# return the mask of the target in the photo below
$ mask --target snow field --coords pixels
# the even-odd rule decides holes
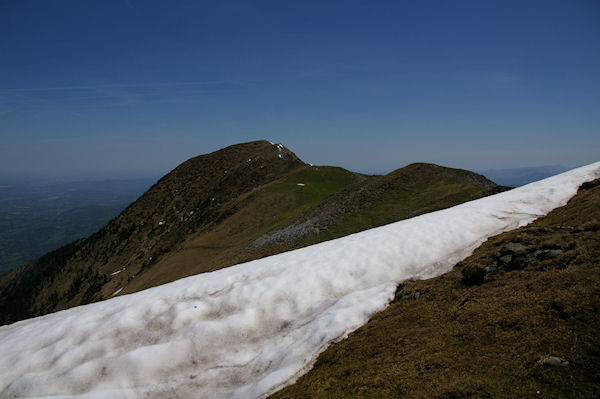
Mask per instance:
[[[396,285],[405,279],[433,277],[445,273],[489,237],[524,225],[566,203],[576,192],[580,183],[600,177],[600,162],[503,193],[327,242],[220,270],[191,277],[136,293],[0,327],[0,397],[107,398],[243,398],[262,397],[291,382],[310,367],[319,353],[332,342],[343,338],[366,322],[371,315],[385,308],[393,297]]]

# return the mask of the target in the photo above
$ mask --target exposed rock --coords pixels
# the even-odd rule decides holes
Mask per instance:
[[[497,270],[498,266],[498,262],[496,261],[494,261],[491,263],[483,269],[485,273],[489,273],[494,271]]]
[[[554,356],[550,356],[542,360],[542,364],[550,366],[563,367],[565,367],[569,365],[568,361],[562,358]]]
[[[485,269],[479,266],[475,265],[468,265],[462,269],[462,280],[463,284],[470,286],[474,285],[478,285],[483,284],[486,273]]]
[[[538,250],[534,252],[534,256],[535,255],[537,259],[542,260],[551,259],[557,256],[563,252],[563,250],[561,249],[549,249],[545,250]]]
[[[536,266],[540,263],[534,254],[529,254],[524,258],[523,262],[525,266],[530,266],[528,265],[535,266]]]
[[[522,230],[523,233],[528,233],[536,235],[538,234],[542,234],[547,232],[547,229],[543,228],[544,227],[530,226],[532,227],[527,227]]]
[[[523,267],[518,263],[520,262],[516,262],[515,257],[511,254],[505,254],[507,255],[500,256],[497,262],[499,270],[500,269],[514,270],[515,269],[522,269]]]
[[[269,234],[261,236],[249,245],[249,248],[255,248],[272,243],[280,243],[293,240],[297,238],[310,233],[315,234],[319,233],[320,229],[318,225],[319,220],[315,217],[305,221],[297,223],[295,223],[280,230],[277,230]]]
[[[520,243],[510,241],[495,256],[496,260],[487,266],[484,270],[487,273],[500,269],[513,270],[520,270],[527,266],[537,266],[541,260],[542,261],[554,258],[564,252],[562,249],[538,249],[532,252],[529,252],[533,249],[528,246]]]
[[[579,189],[582,190],[588,190],[597,186],[600,185],[600,179],[596,179],[596,180],[585,182],[581,185]]]
[[[513,242],[509,242],[503,249],[506,253],[517,255],[523,255],[527,253],[528,249],[528,247],[520,243]]]
[[[501,256],[499,259],[498,257],[498,262],[499,268],[508,264],[512,261],[513,257],[511,254],[506,254],[508,255]]]

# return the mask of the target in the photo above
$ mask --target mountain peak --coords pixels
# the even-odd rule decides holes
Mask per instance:
[[[484,176],[468,170],[445,167],[436,164],[419,162],[410,164],[404,167],[391,172],[387,176],[403,183],[414,184],[436,177],[444,179],[449,178],[461,180],[475,184],[488,189],[494,188],[496,184]]]
[[[270,161],[280,159],[303,163],[295,154],[281,143],[275,143],[265,140],[259,140],[231,145],[211,153],[199,156],[191,159],[211,157],[248,157],[261,158]]]
[[[220,268],[363,230],[452,205],[491,193],[490,189],[476,178],[468,178],[469,172],[450,169],[435,165],[415,164],[383,176],[366,176],[334,167],[313,167],[303,162],[283,144],[262,140],[232,145],[211,153],[197,156],[187,160],[167,174],[118,216],[93,235],[48,254],[19,272],[5,290],[0,279],[0,323],[13,321],[148,288],[186,276]]]
[[[273,148],[274,146],[277,153],[278,158],[286,160],[297,161],[302,162],[296,155],[282,144],[280,143],[276,143],[268,142]]]

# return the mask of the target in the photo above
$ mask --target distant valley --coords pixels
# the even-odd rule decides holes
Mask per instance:
[[[45,253],[73,241],[90,235],[119,214],[128,205],[135,200],[155,182],[155,179],[139,179],[92,181],[81,181],[65,183],[45,183],[41,181],[8,180],[0,181],[0,275],[17,267],[33,261]]]
[[[563,173],[569,169],[563,166],[557,165],[550,165],[546,166],[526,167],[517,168],[495,169],[481,170],[477,172],[492,180],[498,184],[507,186],[516,187],[531,183],[535,181],[541,180],[557,174]]]

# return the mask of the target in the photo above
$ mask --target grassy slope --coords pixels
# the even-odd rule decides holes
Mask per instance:
[[[265,141],[257,141],[233,146],[188,160],[162,178],[141,197],[103,228],[89,237],[42,256],[38,261],[0,277],[0,323],[9,323],[20,319],[39,315],[103,299],[115,292],[107,290],[115,281],[122,284],[151,270],[167,254],[175,249],[190,234],[209,230],[235,213],[235,200],[244,194],[277,180],[291,171],[304,165],[293,153],[281,146],[275,146]],[[113,276],[112,273],[124,268],[123,272]]]
[[[127,294],[202,272],[210,271],[349,234],[490,194],[499,189],[492,182],[470,172],[424,164],[414,164],[383,176],[365,176],[338,168],[306,165],[285,149],[265,142],[252,142],[227,148],[213,153],[190,159],[163,178],[118,217],[92,236],[48,254],[27,268],[0,277],[0,323],[6,323],[108,298],[121,289],[120,294]],[[256,246],[252,245],[257,239],[315,215],[319,232],[291,237],[285,241]]]
[[[212,270],[336,238],[417,215],[448,207],[503,190],[494,184],[467,171],[426,164],[414,164],[383,176],[364,176],[335,167],[314,167],[306,165],[295,170],[284,178],[246,194],[237,200],[236,213],[208,232],[202,232],[187,238],[178,251],[172,252],[163,258],[156,267],[146,272],[144,277],[130,283],[122,292],[127,293],[171,281],[178,278]],[[326,215],[318,234],[308,234],[273,244],[253,248],[249,245],[262,235],[321,214]],[[118,288],[118,283],[106,286],[106,294]]]
[[[164,256],[156,265],[127,286],[123,293],[133,292],[180,278],[229,266],[267,255],[259,251],[251,251],[247,248],[250,243],[261,235],[272,229],[291,223],[298,214],[317,204],[329,195],[350,184],[367,179],[361,175],[336,167],[313,167],[305,165],[292,171],[283,178],[245,194],[238,198],[232,206],[237,211],[212,229],[192,234],[178,245],[178,249]],[[106,294],[116,289],[120,282],[116,282],[105,287]]]
[[[300,215],[295,222],[296,226],[307,223],[315,231],[291,238],[286,237],[264,244],[265,252],[287,250],[336,238],[418,215],[456,205],[461,203],[505,190],[483,177],[468,171],[448,168],[430,164],[412,164],[383,176],[373,176],[358,183],[349,185]],[[276,232],[270,231],[269,236],[277,236]]]
[[[386,310],[374,316],[369,323],[321,354],[313,369],[294,384],[275,394],[272,398],[347,398],[351,397],[378,398],[457,398],[470,397],[487,398],[558,397],[597,398],[600,391],[600,275],[600,186],[583,190],[564,207],[556,210],[529,226],[492,238],[448,274],[426,281],[406,282],[399,287],[394,301]],[[462,282],[462,270],[476,270],[491,264],[501,255],[509,253],[508,242],[521,243],[526,247],[523,254],[513,254],[513,261],[497,271],[487,274],[482,284],[468,285]],[[527,260],[535,251],[560,248],[563,252],[553,259],[540,259],[537,265]],[[540,361],[548,356],[558,356],[570,362],[566,367],[547,366]]]
[[[352,212],[340,215],[319,239],[325,239],[342,236],[374,227],[452,206],[498,192],[502,190],[488,181],[482,181],[477,184],[467,178],[473,175],[467,171],[440,167],[435,165],[419,164],[413,164],[367,183],[368,191],[380,193],[371,199],[359,199],[363,204],[358,212]]]

